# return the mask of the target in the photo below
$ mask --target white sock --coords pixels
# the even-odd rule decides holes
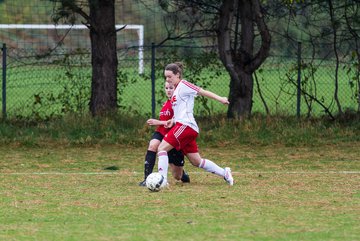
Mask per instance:
[[[169,167],[168,159],[168,155],[166,151],[161,151],[159,152],[158,153],[158,172],[163,175],[166,181],[167,181],[168,165]]]
[[[224,177],[225,175],[225,170],[210,160],[206,159],[202,159],[201,163],[200,163],[199,167],[207,171],[220,176]]]

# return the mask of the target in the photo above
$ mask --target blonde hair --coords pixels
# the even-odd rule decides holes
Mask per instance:
[[[183,70],[183,64],[180,62],[176,62],[168,64],[165,68],[165,70],[172,71],[175,75],[179,73],[180,80],[182,78]]]

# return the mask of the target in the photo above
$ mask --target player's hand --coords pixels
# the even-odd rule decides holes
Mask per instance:
[[[221,97],[219,101],[223,104],[227,105],[231,102],[229,102],[227,97]]]
[[[157,125],[158,120],[156,119],[148,119],[147,122],[147,124],[151,126],[156,125]]]
[[[167,121],[166,122],[164,126],[166,128],[171,128],[174,124],[174,123],[173,119],[171,119]]]

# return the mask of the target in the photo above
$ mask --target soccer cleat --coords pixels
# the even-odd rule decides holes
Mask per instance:
[[[140,186],[141,186],[145,187],[146,185],[146,180],[144,180],[140,182],[139,185]]]
[[[224,168],[225,172],[224,180],[231,186],[233,186],[233,182],[234,182],[231,172],[231,169],[228,167],[226,167]]]
[[[190,178],[187,172],[186,173],[184,169],[183,171],[183,175],[182,173],[181,181],[184,183],[190,183]]]

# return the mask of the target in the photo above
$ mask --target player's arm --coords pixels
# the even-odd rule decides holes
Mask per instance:
[[[166,121],[162,121],[155,119],[148,119],[147,122],[147,124],[151,126],[155,126],[166,125],[167,122]]]
[[[227,98],[228,97],[222,97],[210,91],[202,89],[201,87],[198,93],[198,95],[204,96],[218,101],[223,104],[229,104],[229,102]]]
[[[166,128],[172,128],[174,126],[175,122],[173,118],[170,118],[172,119],[167,120],[165,125],[163,126]]]

